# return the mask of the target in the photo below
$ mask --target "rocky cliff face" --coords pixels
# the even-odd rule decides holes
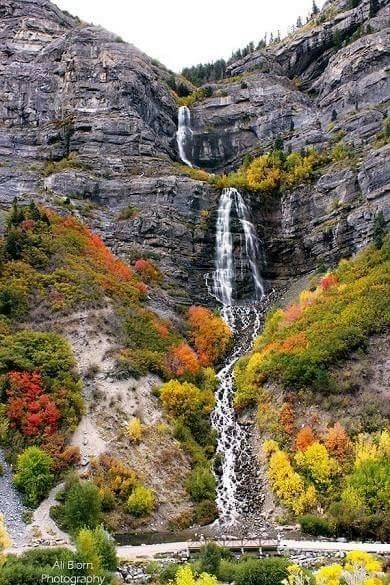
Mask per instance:
[[[390,9],[388,2],[360,2],[356,8],[350,9],[350,2],[333,1],[326,4],[316,23],[311,22],[273,48],[256,52],[229,66],[227,79],[213,86],[213,96],[196,104],[193,110],[194,138],[194,159],[200,166],[229,172],[244,156],[270,149],[277,137],[282,137],[287,148],[297,150],[307,146],[328,150],[341,141],[354,153],[353,160],[330,165],[312,186],[295,188],[270,204],[260,205],[256,197],[252,196],[252,204],[256,209],[256,220],[263,237],[268,261],[263,271],[271,281],[288,278],[315,265],[333,263],[344,255],[348,256],[370,241],[374,219],[381,210],[389,220],[389,178],[388,165],[389,147],[379,140],[387,115],[389,89],[388,60]]]
[[[177,107],[166,80],[169,73],[136,49],[101,28],[91,26],[61,12],[48,0],[3,0],[0,10],[0,204],[5,210],[15,196],[27,201],[32,197],[58,209],[70,208],[98,230],[116,251],[128,258],[151,254],[166,274],[166,300],[208,302],[204,276],[213,266],[214,221],[219,192],[207,184],[184,177],[173,163],[178,160],[176,143]],[[388,90],[386,75],[389,9],[387,0],[363,1],[352,10],[346,0],[328,1],[316,24],[310,23],[272,49],[257,52],[229,66],[227,79],[213,88],[213,96],[194,105],[192,112],[194,128],[194,160],[199,166],[217,171],[233,169],[246,154],[269,148],[277,136],[283,136],[286,146],[296,149],[309,145],[328,149],[343,133],[345,142],[359,149],[353,164],[331,166],[312,186],[294,189],[265,207],[254,198],[255,218],[265,246],[267,278],[275,282],[352,252],[368,241],[377,212],[386,209],[389,177],[386,167],[388,148],[377,141],[385,120]]]
[[[215,203],[215,195],[206,191],[202,184],[176,175],[171,162],[176,159],[176,128],[177,108],[172,94],[165,82],[168,73],[135,48],[102,29],[88,25],[64,14],[47,0],[7,0],[1,6],[0,95],[0,203],[6,209],[16,195],[22,200],[33,197],[58,208],[67,197],[76,213],[89,216],[87,221],[100,231],[113,247],[125,255],[137,255],[137,246],[142,248],[142,254],[152,252],[171,281],[180,285],[194,279],[192,265],[194,256],[203,258],[204,225],[199,212]],[[136,219],[117,221],[120,210],[129,206],[136,210]]]

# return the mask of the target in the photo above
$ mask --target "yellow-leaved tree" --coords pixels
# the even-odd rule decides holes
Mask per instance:
[[[160,395],[164,408],[169,415],[176,418],[182,417],[186,420],[198,414],[209,415],[214,407],[214,395],[211,389],[203,390],[192,384],[187,382],[182,383],[176,380],[171,380],[162,386]]]
[[[139,443],[142,435],[142,425],[140,419],[136,417],[134,417],[128,422],[126,432],[127,430],[127,435],[132,443]]]
[[[269,458],[267,474],[274,492],[282,503],[296,514],[301,514],[314,508],[317,503],[317,497],[314,485],[306,485],[303,477],[293,469],[288,454],[281,450],[276,442],[270,440],[265,443],[264,448],[265,455]]]
[[[326,447],[318,442],[316,441],[311,444],[303,451],[298,451],[295,455],[295,460],[298,467],[304,474],[308,476],[311,481],[320,486],[325,486],[330,483],[331,478],[338,472],[338,466],[336,460],[330,457]]]
[[[371,554],[364,551],[351,551],[346,554],[344,565],[336,564],[322,567],[315,573],[316,585],[339,585],[342,583],[352,583],[355,585],[381,585],[382,567],[381,562]]]

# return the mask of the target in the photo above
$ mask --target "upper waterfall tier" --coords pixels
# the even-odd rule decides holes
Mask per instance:
[[[178,129],[176,134],[179,153],[181,160],[187,165],[191,167],[193,166],[190,160],[190,155],[192,151],[192,141],[191,118],[190,109],[186,106],[180,106],[178,114]]]

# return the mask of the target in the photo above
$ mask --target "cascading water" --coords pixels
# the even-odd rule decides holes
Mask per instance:
[[[245,253],[249,264],[255,292],[255,299],[261,299],[264,295],[264,288],[259,268],[261,260],[261,253],[259,243],[254,226],[250,219],[250,212],[242,196],[237,189],[232,188],[223,189],[219,204],[216,231],[216,269],[213,275],[213,290],[214,294],[224,307],[232,305],[233,283],[235,272],[233,258],[233,243],[230,228],[232,206],[234,205],[239,221],[243,229],[245,242]]]
[[[232,237],[230,230],[230,218],[233,199],[231,189],[224,189],[221,196],[219,205],[216,228],[216,269],[213,275],[213,288],[216,298],[221,302],[223,306],[230,306],[232,302],[232,298],[234,269],[232,251],[233,248]]]
[[[185,106],[180,106],[178,114],[178,129],[176,135],[180,158],[187,165],[191,167],[193,166],[189,158],[189,153],[192,149],[192,139],[191,120],[191,116],[189,108]]]
[[[259,502],[259,484],[253,474],[254,465],[252,451],[247,429],[238,422],[233,403],[234,366],[238,358],[248,352],[255,337],[260,332],[262,309],[259,302],[264,296],[264,289],[259,267],[261,260],[261,250],[254,226],[250,219],[250,211],[240,193],[235,188],[223,189],[220,200],[216,228],[216,267],[213,277],[213,293],[222,305],[222,315],[233,331],[236,338],[234,348],[224,367],[218,374],[219,384],[216,399],[216,406],[212,415],[212,424],[218,434],[217,452],[221,457],[221,466],[218,474],[217,505],[220,515],[219,522],[223,525],[234,525],[240,516]],[[254,291],[254,300],[246,304],[235,304],[233,297],[233,284],[235,277],[235,271],[233,253],[233,239],[230,226],[233,205],[243,231],[245,243],[245,254],[252,278]],[[252,473],[253,486],[244,485],[249,481],[248,472]]]

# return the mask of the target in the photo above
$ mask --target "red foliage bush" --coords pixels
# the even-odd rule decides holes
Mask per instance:
[[[20,228],[24,231],[31,231],[35,227],[36,223],[34,220],[30,219],[27,219],[22,222],[21,221]]]
[[[279,420],[281,425],[283,429],[287,434],[292,435],[294,431],[295,414],[291,404],[285,401],[282,406],[279,413]]]
[[[155,283],[159,283],[162,279],[160,271],[153,265],[153,263],[146,259],[141,258],[135,261],[134,266],[136,271],[146,282]]]
[[[11,387],[7,390],[7,413],[11,427],[16,428],[24,435],[29,437],[46,436],[50,436],[57,430],[61,415],[55,404],[44,391],[41,377],[39,373],[19,372],[10,372],[7,377]]]
[[[324,291],[328,290],[333,287],[338,283],[338,278],[335,274],[330,274],[321,279],[321,286]]]
[[[283,321],[284,324],[289,324],[291,323],[300,317],[302,313],[302,308],[299,304],[295,304],[288,307],[284,310]]]

